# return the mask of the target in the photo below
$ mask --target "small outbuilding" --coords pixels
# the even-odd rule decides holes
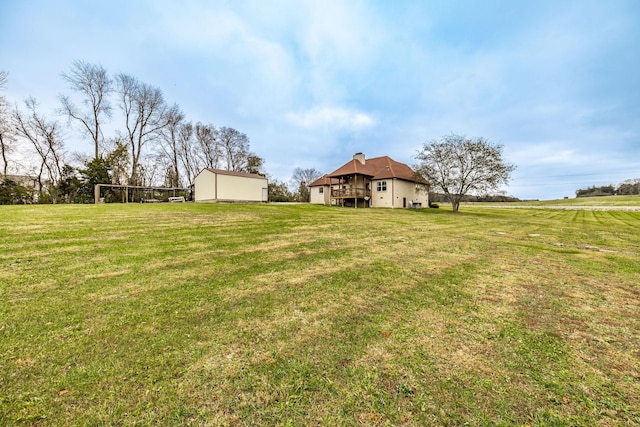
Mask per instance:
[[[196,177],[194,181],[194,202],[268,202],[268,179],[262,175],[208,168],[204,168]]]

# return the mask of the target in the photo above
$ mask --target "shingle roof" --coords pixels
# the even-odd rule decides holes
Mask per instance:
[[[341,176],[357,174],[369,176],[372,179],[386,179],[395,178],[413,182],[426,183],[428,182],[423,178],[415,173],[408,165],[396,161],[387,156],[365,159],[365,164],[354,158],[336,170],[326,176],[332,178],[336,178]]]

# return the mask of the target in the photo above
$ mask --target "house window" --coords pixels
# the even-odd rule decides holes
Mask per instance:
[[[322,194],[324,189],[324,187],[319,187],[319,193]]]
[[[387,190],[387,185],[386,181],[378,181],[377,184],[377,191],[379,192],[383,192]]]

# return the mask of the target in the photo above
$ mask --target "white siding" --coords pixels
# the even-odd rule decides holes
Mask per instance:
[[[310,188],[310,203],[315,204],[330,204],[330,194],[331,190],[329,186],[315,186]],[[322,188],[322,193],[320,192]]]
[[[371,187],[372,201],[372,207],[393,207],[393,179],[385,179],[381,180],[376,180],[372,181]],[[378,191],[378,182],[386,182],[386,191]]]
[[[376,180],[372,182],[372,207],[382,207],[395,208],[410,207],[411,202],[417,203],[421,203],[422,207],[428,207],[428,193],[417,191],[417,187],[416,183],[393,178],[393,179]],[[377,191],[378,182],[386,181],[386,191],[381,192]]]
[[[194,182],[195,190],[194,198],[196,202],[211,201],[263,202],[264,195],[264,191],[268,186],[267,178],[262,179],[246,176],[228,175],[221,173],[216,173],[210,170],[205,169],[196,177]]]
[[[262,201],[262,189],[267,187],[267,180],[237,176],[217,174],[218,185],[217,188],[217,199],[223,201],[251,201],[258,202]]]
[[[217,185],[216,182],[217,174],[206,170],[205,170],[196,176],[194,183],[194,199],[196,202],[201,201],[215,201],[217,198],[216,193],[216,189]]]
[[[395,179],[394,182],[394,207],[410,207],[411,202],[417,203],[421,203],[422,207],[428,207],[428,194],[424,193],[419,193],[416,189],[416,183],[402,180]]]

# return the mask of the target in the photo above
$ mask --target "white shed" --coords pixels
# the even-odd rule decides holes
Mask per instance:
[[[194,181],[194,202],[268,202],[268,182],[266,177],[257,174],[253,174],[216,169],[206,168],[201,171],[196,177]]]

